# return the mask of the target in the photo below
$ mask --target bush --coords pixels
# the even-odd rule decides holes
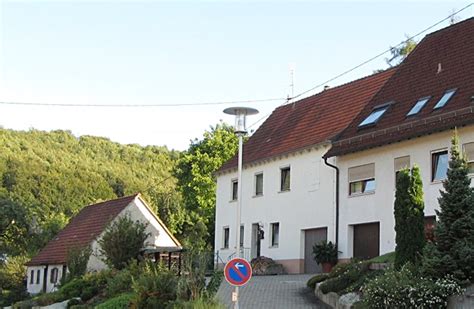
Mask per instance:
[[[136,259],[144,245],[145,241],[149,235],[146,231],[147,224],[145,224],[139,221],[133,221],[128,214],[120,217],[115,221],[106,229],[102,238],[98,241],[101,248],[100,253],[105,257],[104,262],[111,267],[118,269],[122,269],[125,268],[130,260]]]
[[[388,270],[382,275],[375,278],[367,283],[363,288],[363,302],[370,308],[446,308],[448,296],[461,293],[462,289],[456,281],[449,277],[441,279],[435,281],[415,275],[408,264],[397,271],[392,269]]]
[[[389,263],[393,264],[395,261],[395,252],[390,252],[383,255],[375,257],[369,260],[370,262],[375,263]]]
[[[322,293],[335,292],[337,293],[346,289],[352,284],[356,282],[362,276],[366,274],[369,270],[370,262],[352,262],[352,263],[344,265],[334,269],[334,272],[331,272],[328,279],[323,282],[319,287]]]
[[[307,281],[307,286],[312,289],[314,290],[316,286],[316,284],[325,280],[329,278],[329,274],[325,273],[321,273],[314,276]]]
[[[210,281],[206,287],[206,298],[210,299],[211,298],[215,296],[223,279],[224,275],[223,271],[220,271],[216,270],[212,275]]]
[[[64,297],[64,299],[70,299],[76,297],[80,297],[83,301],[87,301],[104,291],[107,285],[107,279],[111,277],[111,272],[107,270],[95,273],[90,273],[85,275],[81,278],[77,278],[72,280],[61,287],[59,291]]]
[[[172,309],[224,309],[225,307],[221,304],[216,301],[217,300],[211,299],[199,298],[199,299],[191,301],[181,302],[177,302],[173,303],[170,307]]]
[[[108,300],[107,301],[96,306],[95,309],[126,309],[130,307],[131,300],[135,297],[133,293],[127,293],[115,297]]]
[[[107,281],[106,293],[107,297],[113,297],[120,294],[127,292],[132,292],[132,281],[134,277],[137,279],[141,271],[139,266],[135,263],[131,263],[128,267],[120,271],[114,273]]]
[[[138,308],[164,308],[171,302],[176,300],[177,292],[177,279],[174,273],[171,272],[161,265],[156,265],[149,263],[144,266],[143,272],[137,279],[133,279],[133,290],[135,294],[134,298],[132,300],[132,305]]]
[[[83,276],[87,270],[87,264],[89,260],[90,256],[92,252],[90,245],[83,247],[74,247],[68,250],[67,256],[67,260],[66,262],[68,271],[67,280]]]
[[[313,253],[315,261],[319,264],[324,263],[329,263],[334,264],[337,262],[337,258],[338,252],[336,244],[333,244],[330,240],[329,242],[323,241],[319,242],[321,243],[314,244],[313,249]]]
[[[61,292],[57,291],[54,292],[41,294],[37,296],[32,300],[39,306],[46,306],[69,299],[63,295]]]

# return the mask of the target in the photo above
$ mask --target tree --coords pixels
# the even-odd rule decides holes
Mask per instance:
[[[470,185],[470,180],[468,176],[468,168],[465,157],[461,155],[459,147],[459,140],[457,132],[455,130],[452,140],[450,161],[446,179],[443,183],[444,190],[440,190],[441,196],[438,200],[440,209],[437,213],[438,221],[435,227],[435,243],[427,248],[423,262],[423,272],[434,277],[442,277],[449,274],[466,283],[474,281],[474,192]]]
[[[419,168],[415,165],[410,172],[409,168],[398,172],[396,184],[396,194],[394,208],[396,239],[395,262],[395,267],[399,269],[405,264],[409,262],[415,264],[419,262],[423,248],[425,244],[424,233],[424,208],[422,184]]]
[[[68,271],[68,276],[67,280],[74,278],[80,277],[86,273],[87,269],[87,265],[89,260],[92,253],[92,249],[89,245],[82,247],[74,247],[68,250],[67,259],[66,263]]]
[[[98,242],[100,246],[100,252],[104,257],[104,262],[108,265],[117,269],[122,269],[133,259],[137,258],[147,238],[150,234],[146,232],[147,225],[139,221],[133,221],[128,214],[120,217],[109,225]]]
[[[193,239],[188,241],[188,246],[203,246],[212,247],[214,236],[216,181],[214,174],[219,168],[237,152],[238,146],[238,139],[234,133],[233,128],[223,123],[220,123],[205,132],[202,140],[193,140],[188,150],[179,160],[176,168],[174,172],[178,180],[178,186],[182,193],[184,205],[187,215],[183,228],[183,234],[193,234]],[[202,229],[203,225],[207,228]]]
[[[396,47],[390,47],[390,49],[391,57],[386,59],[387,64],[391,67],[395,66],[401,63],[415,48],[417,44],[417,42],[407,36],[406,35],[407,39],[398,46]]]

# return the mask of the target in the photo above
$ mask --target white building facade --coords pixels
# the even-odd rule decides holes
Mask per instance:
[[[322,145],[310,149],[290,154],[245,167],[242,174],[242,183],[241,242],[246,259],[253,259],[258,255],[270,257],[284,266],[288,273],[314,272],[319,270],[312,256],[312,247],[316,240],[330,240],[334,242],[334,174],[334,170],[326,165],[322,157],[328,146]],[[236,210],[237,205],[236,190],[237,172],[233,171],[220,174],[217,178],[217,199],[215,248],[223,263],[234,256],[236,243]],[[263,230],[263,239],[258,238],[258,229]]]

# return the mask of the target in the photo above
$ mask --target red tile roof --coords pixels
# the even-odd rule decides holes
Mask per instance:
[[[312,146],[331,140],[346,127],[395,71],[395,69],[390,69],[334,88],[330,88],[308,98],[276,108],[270,116],[259,128],[244,145],[243,160],[246,164],[303,149]],[[237,155],[222,166],[220,172],[237,166]]]
[[[472,101],[474,94],[474,17],[430,34],[425,37],[399,67],[395,73],[340,136],[326,156],[328,157],[347,154],[436,132],[474,123],[474,105]],[[357,127],[372,111],[374,107],[391,101],[394,102],[378,122],[372,127],[361,128]],[[431,98],[418,115],[406,117],[406,115],[419,99],[430,95]],[[446,90],[457,88],[456,93],[444,107],[434,110],[433,108]]]
[[[25,265],[30,266],[53,264],[66,264],[68,250],[73,247],[81,247],[92,243],[92,241],[102,233],[110,221],[112,220],[134,200],[139,194],[133,195],[88,206],[82,209],[56,237],[54,238],[34,257]]]

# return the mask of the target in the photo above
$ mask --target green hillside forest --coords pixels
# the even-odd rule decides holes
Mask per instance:
[[[47,132],[35,130],[17,131],[0,128],[0,257],[17,256],[32,257],[76,214],[86,205],[139,192],[165,223],[184,245],[196,244],[207,250],[212,247],[214,226],[215,186],[214,172],[237,151],[237,140],[231,127],[220,123],[204,133],[202,138],[191,141],[188,151],[180,152],[158,146],[122,145],[105,138],[89,136],[76,137],[70,131],[55,131]]]

